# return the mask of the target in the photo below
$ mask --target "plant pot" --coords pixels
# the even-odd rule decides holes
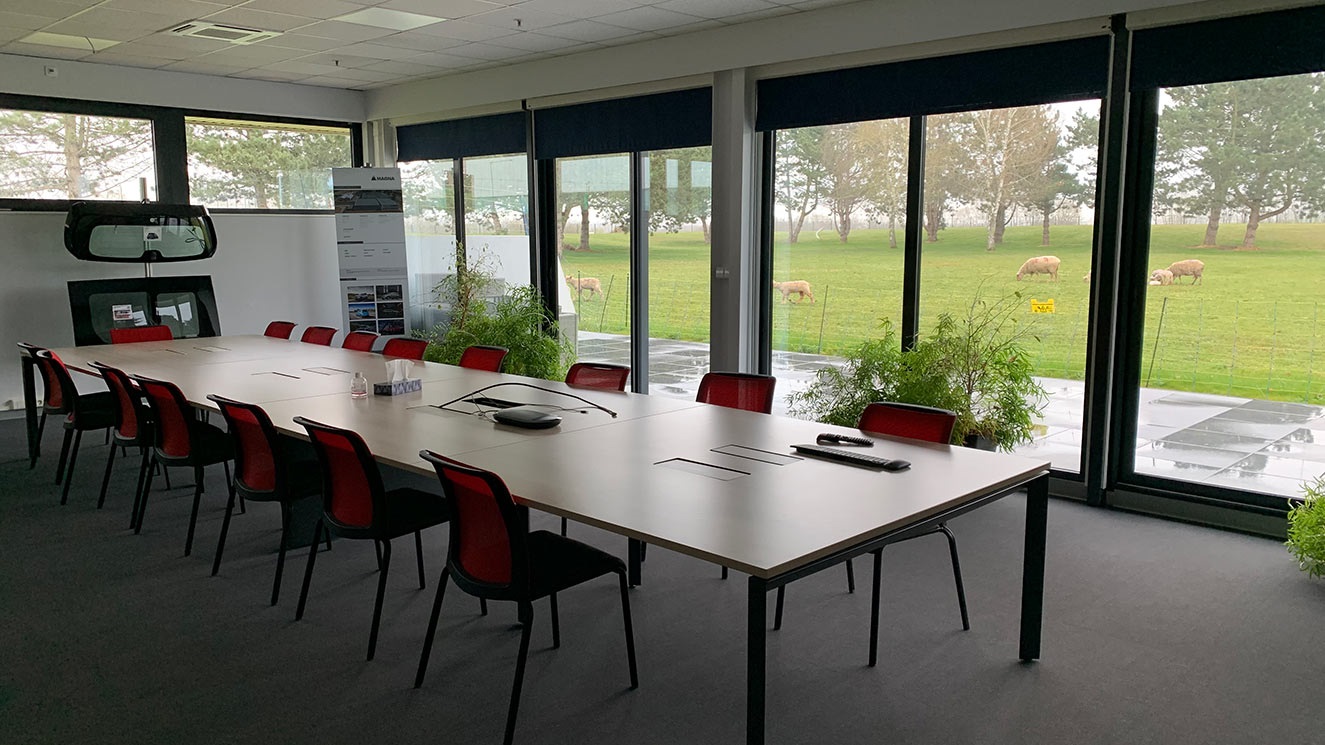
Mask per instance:
[[[993,452],[998,450],[997,443],[993,440],[982,435],[972,433],[965,437],[963,444],[967,447]]]

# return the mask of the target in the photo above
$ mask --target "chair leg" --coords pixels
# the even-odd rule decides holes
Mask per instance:
[[[521,691],[524,676],[533,622],[532,606],[526,602],[521,604],[520,613],[522,624],[522,633],[519,652],[509,708],[504,741],[504,745],[512,745]]]
[[[382,561],[380,570],[373,618],[370,633],[367,657],[367,661],[373,661],[380,622],[381,611],[384,600],[385,587],[390,565],[391,551],[391,542],[387,540],[382,542]]]
[[[630,677],[630,688],[633,690],[638,688],[638,678],[632,619],[630,607],[627,576],[623,573],[619,573],[619,581],[625,634],[626,638],[628,661]]]
[[[945,524],[940,524],[937,529],[944,534],[948,541],[959,605],[964,630],[970,630],[968,614],[955,537]]]
[[[39,418],[36,436],[36,441],[38,445],[38,450],[34,451],[30,459],[30,470],[34,469],[39,456],[39,447],[44,433],[44,429],[46,421],[46,414],[43,410]]]
[[[230,468],[229,461],[223,461],[222,463],[225,480],[226,483],[232,485],[232,490],[233,488],[234,481],[232,478]],[[240,514],[246,514],[245,500],[242,493],[238,495],[238,499],[240,507]]]
[[[102,509],[105,501],[116,452],[116,448],[112,446],[108,450],[108,456],[100,492],[97,504],[97,509]]]
[[[382,570],[382,552],[380,544],[376,541],[374,541],[374,546],[377,564],[379,573]]]
[[[55,481],[55,485],[60,485],[64,477],[65,467],[69,452],[70,445],[73,439],[74,434],[74,430],[70,429],[66,429],[64,435],[60,455],[57,464],[57,469]]]
[[[200,466],[194,466],[195,480],[195,490],[186,541],[184,553],[186,557],[190,555],[196,528],[196,521],[199,509],[200,502],[203,491],[203,468]]]
[[[168,473],[168,469],[165,465],[161,465],[161,470],[165,484],[166,491],[173,490],[173,488]]]
[[[131,520],[131,525],[136,535],[141,532],[151,487],[155,472],[155,466],[158,461],[153,453],[152,458],[152,466],[149,466],[141,493],[136,515]]]
[[[568,522],[566,517],[562,517],[560,521],[560,535],[564,537],[567,536],[567,532]]]
[[[150,465],[150,451],[145,447],[140,447],[141,455],[132,508],[131,513],[131,523],[130,528],[134,527],[135,520],[143,498],[144,486],[147,478]]]
[[[229,486],[229,494],[225,513],[219,537],[211,574],[215,577],[218,573],[234,507],[236,498],[236,490],[232,481]]]
[[[273,584],[270,605],[275,606],[278,601],[286,553],[286,545],[288,540],[291,518],[291,510],[289,502],[283,501],[280,504],[281,509],[282,527],[278,552],[277,564]]]
[[[846,568],[848,584],[848,593],[853,594],[855,590],[855,579],[854,568],[852,559],[848,559],[846,563]]]
[[[421,531],[416,530],[414,534],[416,547],[416,554],[419,583],[419,589],[426,589],[423,555],[423,548],[421,538]]]
[[[482,616],[488,616],[488,606],[486,598],[480,598],[480,607]]]
[[[871,621],[869,647],[868,665],[872,667],[876,665],[879,628],[879,614],[881,571],[882,548],[872,552],[873,562],[873,572],[871,606]]]
[[[782,626],[784,602],[784,598],[786,586],[782,585],[778,589],[776,597],[775,610],[774,630],[780,630]]]
[[[323,520],[319,518],[315,525],[314,537],[310,545],[310,550],[296,612],[295,621],[301,620],[303,617],[317,553],[323,527]]]
[[[729,571],[727,567],[723,566],[721,569],[721,579],[726,580],[728,579]]]
[[[414,684],[416,689],[422,686],[428,664],[437,625],[449,577],[449,566],[443,569],[437,588],[421,655]]]
[[[77,456],[81,445],[82,430],[77,430],[75,434],[72,447],[69,456],[67,471],[64,476],[64,481],[61,500],[62,505],[67,504],[68,496],[72,481],[72,477],[75,469]]]
[[[551,622],[552,626],[553,648],[556,649],[560,647],[559,618],[556,593],[552,593],[549,597]]]

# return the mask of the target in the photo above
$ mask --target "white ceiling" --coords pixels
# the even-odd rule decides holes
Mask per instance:
[[[23,0],[0,0],[0,53],[353,89],[379,88],[409,81],[622,45],[846,3],[852,0],[383,0]],[[284,33],[253,45],[235,45],[206,39],[174,36],[164,32],[190,19]],[[447,19],[407,31],[329,20],[369,6]],[[35,31],[87,38],[87,49],[21,42]],[[120,42],[95,53],[91,49],[105,46],[100,40]]]

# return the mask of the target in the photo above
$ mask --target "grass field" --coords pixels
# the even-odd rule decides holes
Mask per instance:
[[[1292,401],[1325,402],[1325,356],[1318,352],[1319,289],[1325,279],[1325,224],[1262,224],[1256,250],[1238,250],[1243,225],[1223,225],[1220,248],[1194,248],[1203,236],[1204,225],[1155,226],[1148,267],[1161,269],[1180,259],[1197,258],[1206,263],[1203,283],[1148,288],[1142,381],[1144,386]],[[1029,343],[1039,375],[1080,380],[1084,371],[1089,287],[1081,278],[1090,267],[1090,226],[1060,226],[1051,229],[1051,246],[1041,247],[1039,227],[1009,227],[1003,244],[993,253],[985,252],[983,228],[951,228],[940,232],[940,241],[924,246],[921,271],[922,331],[943,311],[958,313],[980,287],[988,298],[1021,291],[1035,339]],[[807,280],[814,287],[815,303],[774,303],[774,348],[835,355],[874,335],[882,318],[900,321],[902,251],[888,248],[884,230],[855,230],[847,244],[839,243],[835,233],[825,229],[818,236],[807,230],[794,247],[779,233],[773,271],[778,280]],[[698,232],[651,236],[649,277],[651,337],[704,341],[709,337],[709,249]],[[626,333],[628,329],[628,251],[625,233],[592,235],[589,251],[563,254],[565,272],[601,279],[605,297],[585,298],[579,305],[581,330]],[[1015,272],[1026,258],[1049,253],[1062,259],[1058,283],[1041,274],[1015,281]],[[1029,300],[1054,300],[1054,314],[1030,314]]]

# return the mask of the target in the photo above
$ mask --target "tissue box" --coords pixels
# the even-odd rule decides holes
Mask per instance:
[[[373,393],[376,395],[384,395],[391,396],[420,391],[422,387],[421,379],[407,379],[402,381],[373,383]]]

